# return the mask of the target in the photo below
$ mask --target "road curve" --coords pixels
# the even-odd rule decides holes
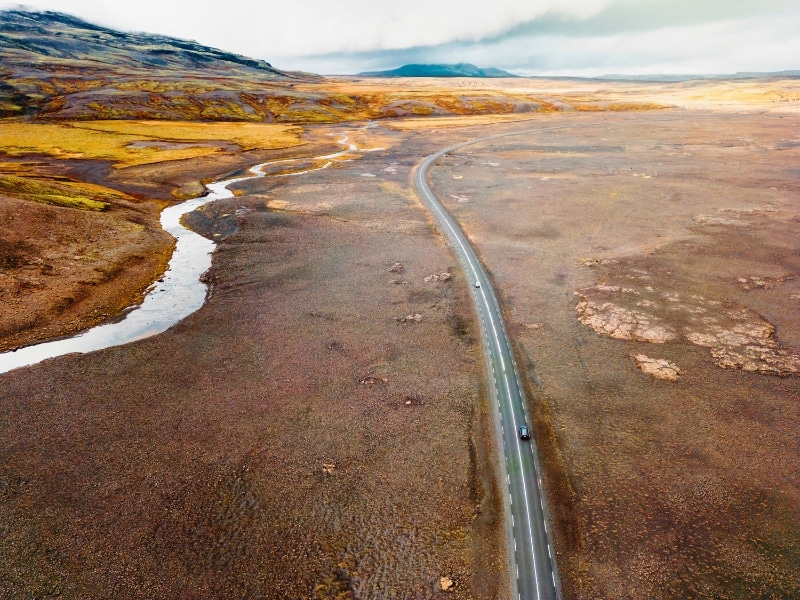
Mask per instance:
[[[554,600],[560,598],[560,585],[553,547],[547,524],[546,510],[541,485],[540,464],[535,440],[523,441],[518,436],[518,426],[527,425],[533,431],[528,416],[514,356],[507,336],[499,303],[491,283],[467,238],[453,218],[436,198],[427,182],[428,169],[441,157],[465,146],[508,136],[584,126],[566,126],[532,129],[478,138],[448,147],[429,156],[416,168],[415,183],[419,195],[435,216],[439,229],[449,238],[469,280],[480,321],[495,413],[496,430],[501,440],[504,457],[501,468],[509,496],[505,502],[513,597],[522,600]]]

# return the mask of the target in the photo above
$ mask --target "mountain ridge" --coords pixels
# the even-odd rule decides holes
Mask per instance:
[[[15,9],[0,11],[0,117],[27,116],[62,119],[121,118],[144,118],[190,120],[260,120],[240,94],[272,89],[289,90],[296,84],[323,81],[319,75],[279,70],[265,61],[206,46],[196,41],[179,39],[157,34],[120,32],[60,12]]]
[[[49,71],[60,69],[77,69],[98,72],[105,70],[115,71],[121,67],[136,70],[158,69],[172,71],[205,73],[210,71],[251,70],[251,75],[279,79],[305,79],[302,75],[279,70],[267,62],[206,46],[192,40],[186,40],[155,34],[122,32],[96,25],[64,13],[49,11],[30,11],[16,9],[0,11],[0,58],[5,71],[10,67],[25,70],[44,68]]]

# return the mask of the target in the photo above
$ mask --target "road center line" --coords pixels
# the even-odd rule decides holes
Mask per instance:
[[[454,244],[450,247],[454,249],[474,287],[473,296],[479,315],[487,364],[491,369],[494,386],[491,390],[497,402],[499,427],[495,431],[501,436],[500,445],[505,456],[506,475],[509,486],[509,512],[511,527],[507,539],[515,545],[513,554],[518,580],[515,587],[521,599],[532,597],[531,592],[535,593],[535,599],[559,599],[557,578],[542,491],[539,462],[534,441],[529,445],[531,462],[524,463],[521,442],[517,435],[518,415],[527,425],[527,412],[519,382],[517,362],[511,348],[497,297],[481,264],[461,229],[434,195],[426,180],[427,170],[440,158],[467,145],[520,134],[594,126],[593,124],[574,124],[505,133],[460,143],[433,154],[425,159],[416,170],[415,181],[420,195],[436,217],[440,229]],[[518,556],[512,489],[521,490],[524,500],[525,512],[517,515],[526,519],[527,532],[531,553],[529,565],[527,555]],[[529,496],[528,479],[534,476],[533,492],[538,498],[542,514],[537,513],[535,520],[544,526],[534,534],[534,517]],[[517,463],[514,470],[516,488],[512,487],[510,453],[511,437],[515,439]],[[533,571],[533,582],[528,575],[519,580],[520,558],[524,568]],[[499,358],[504,386],[498,385],[495,367]],[[542,565],[546,565],[551,577],[541,580],[539,570]],[[504,415],[510,415],[512,428],[507,435],[504,425]],[[511,361],[511,370],[506,367],[506,353]],[[491,329],[487,327],[487,318]]]

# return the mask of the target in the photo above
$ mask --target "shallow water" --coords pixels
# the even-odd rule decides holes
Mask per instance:
[[[324,166],[282,175],[299,175],[329,167],[334,159],[359,148],[345,136],[337,143],[348,146],[346,150],[325,156],[275,161],[259,164],[250,169],[251,176],[219,181],[207,185],[208,194],[162,210],[160,221],[163,229],[176,238],[176,246],[166,272],[150,289],[142,304],[131,308],[121,320],[97,326],[71,337],[39,344],[0,354],[0,373],[35,364],[47,359],[73,353],[85,353],[128,343],[163,332],[203,306],[209,287],[199,279],[211,266],[213,250],[217,247],[214,242],[182,226],[180,220],[182,216],[213,201],[230,198],[235,195],[227,188],[234,183],[265,176],[262,170],[267,165],[300,161],[327,160]]]

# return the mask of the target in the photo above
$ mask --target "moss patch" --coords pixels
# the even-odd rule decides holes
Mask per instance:
[[[178,123],[143,121],[123,122],[96,121],[73,124],[42,124],[6,119],[0,128],[0,146],[7,155],[16,156],[35,153],[67,158],[101,159],[115,161],[115,168],[220,154],[229,143],[236,144],[243,150],[284,148],[300,144],[298,128],[285,125],[238,123]],[[131,143],[149,141],[186,142],[220,142],[219,147],[209,145],[173,148],[145,147],[132,147]]]
[[[31,178],[0,174],[0,193],[21,199],[52,205],[85,210],[101,211],[109,208],[109,199],[122,199],[123,195],[101,187],[90,184],[67,182],[52,182]]]

